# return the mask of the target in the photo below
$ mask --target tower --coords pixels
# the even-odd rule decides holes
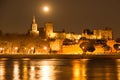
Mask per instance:
[[[39,31],[37,29],[37,22],[36,24],[35,16],[33,16],[31,29],[30,34],[32,36],[39,36]]]
[[[45,30],[46,36],[47,38],[51,38],[53,34],[53,24],[51,22],[47,22],[45,26]]]

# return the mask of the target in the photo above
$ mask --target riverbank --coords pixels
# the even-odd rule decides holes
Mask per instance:
[[[83,54],[85,55],[81,54],[83,55],[79,54],[73,54],[75,55],[71,54],[2,54],[1,53],[0,58],[5,58],[18,59],[26,58],[35,59],[95,59],[99,58],[97,59],[107,58],[116,59],[120,59],[120,54],[98,54],[100,55],[96,54]]]

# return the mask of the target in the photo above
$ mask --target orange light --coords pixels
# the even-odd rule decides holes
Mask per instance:
[[[3,48],[0,48],[0,50],[3,50]]]
[[[18,47],[13,48],[16,50],[18,50]]]
[[[47,50],[47,47],[45,46],[42,48],[45,50]]]
[[[34,47],[31,47],[31,50],[34,50]]]

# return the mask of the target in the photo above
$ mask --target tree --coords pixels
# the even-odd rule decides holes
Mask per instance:
[[[106,44],[105,44],[102,46],[104,50],[104,54],[107,50],[108,51],[112,48]]]
[[[86,54],[88,46],[88,42],[82,42],[80,45],[80,47],[82,50],[84,54]]]
[[[96,51],[95,50],[95,48],[93,44],[90,44],[88,50],[90,52]]]
[[[80,45],[81,50],[82,49],[84,54],[86,54],[87,50],[88,52],[92,52],[96,49],[95,48],[93,43],[89,41],[90,42],[82,42]]]
[[[115,41],[118,43],[120,43],[120,38],[117,38]]]
[[[114,44],[114,48],[116,51],[116,53],[119,49],[120,51],[120,44]]]
[[[72,45],[74,42],[72,40],[68,39],[64,39],[63,44],[64,45]]]

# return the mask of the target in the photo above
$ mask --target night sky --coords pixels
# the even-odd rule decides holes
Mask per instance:
[[[38,27],[43,27],[46,21],[47,22],[53,22],[55,31],[60,31],[64,29],[68,32],[70,32],[81,33],[83,29],[87,29],[86,28],[93,30],[91,29],[105,29],[103,28],[108,27],[112,28],[114,34],[114,38],[120,37],[120,0],[0,0],[0,30],[1,30],[5,33],[16,33],[14,32],[21,33],[26,33],[31,26],[33,13],[34,14],[35,14],[38,25]],[[46,13],[42,9],[43,6],[49,6],[50,10],[50,11]]]

